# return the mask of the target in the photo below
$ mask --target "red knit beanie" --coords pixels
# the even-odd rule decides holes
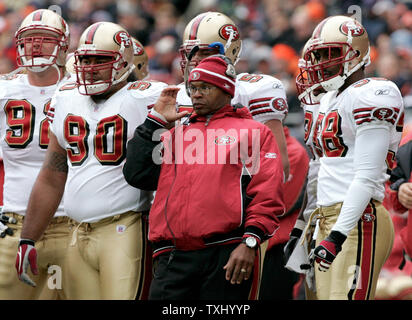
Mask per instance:
[[[236,73],[234,67],[231,63],[227,63],[224,59],[218,56],[212,56],[204,59],[192,70],[190,74],[188,79],[189,83],[193,81],[201,81],[209,83],[217,87],[230,94],[232,98],[234,97],[235,89]]]

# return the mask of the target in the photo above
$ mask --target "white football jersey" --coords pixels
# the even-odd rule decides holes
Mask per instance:
[[[0,103],[1,107],[0,116],[0,130],[1,140],[0,144],[2,149],[5,174],[4,189],[4,212],[12,212],[25,215],[32,187],[42,166],[49,140],[48,130],[49,126],[47,115],[51,108],[50,103],[58,85],[43,87],[34,86],[30,85],[27,75],[20,74],[9,80],[0,80]],[[61,202],[54,216],[64,216],[63,206]],[[69,78],[65,77],[59,84],[64,83]]]
[[[319,104],[315,105],[303,105],[304,113],[304,139],[305,143],[311,154],[311,158],[309,164],[309,168],[307,176],[307,185],[306,189],[307,203],[303,215],[305,221],[308,222],[310,216],[317,206],[317,183],[319,167],[320,167],[319,156],[314,150],[313,137],[314,129],[319,109]]]
[[[231,102],[232,106],[239,103],[248,108],[255,120],[264,123],[270,120],[276,119],[282,121],[285,117],[288,111],[288,108],[285,89],[281,81],[271,76],[266,75],[242,73],[236,76],[235,95]],[[180,87],[177,97],[177,106],[180,112],[186,110],[192,113],[192,101],[186,92],[184,83],[177,86]]]
[[[143,123],[148,113],[148,109],[154,104],[166,84],[160,82],[138,81],[128,84],[102,103],[96,104],[89,96],[81,95],[74,84],[68,84],[59,89],[52,101],[55,112],[50,129],[56,136],[61,147],[67,151],[68,163],[69,170],[65,190],[65,210],[68,216],[79,222],[96,222],[104,218],[131,211],[141,211],[150,209],[150,204],[154,193],[140,190],[129,185],[124,178],[122,171],[126,156],[126,144],[133,137],[136,127]]]
[[[394,162],[394,158],[401,136],[403,124],[403,101],[400,91],[394,83],[382,78],[366,78],[353,84],[337,96],[338,91],[330,91],[322,97],[319,108],[319,113],[314,128],[313,136],[314,150],[319,157],[320,165],[318,179],[317,206],[329,206],[338,202],[343,202],[347,191],[354,178],[355,171],[354,164],[354,158],[355,140],[357,132],[366,128],[385,126],[389,129],[390,133],[389,147],[386,159],[386,163],[382,163],[382,173],[376,184],[380,186],[373,191],[371,198],[382,201],[384,197],[384,183],[388,178]],[[370,157],[375,156],[371,153]]]

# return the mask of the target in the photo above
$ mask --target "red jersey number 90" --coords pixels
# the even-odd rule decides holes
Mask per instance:
[[[93,139],[94,143],[94,155],[99,162],[103,165],[118,165],[123,161],[126,155],[127,129],[127,121],[119,115],[115,115],[100,120],[97,126],[95,135]],[[82,117],[69,114],[64,121],[64,136],[70,147],[67,148],[68,156],[73,166],[78,166],[82,165],[89,155],[89,148],[88,139],[90,132],[89,126],[86,120]]]

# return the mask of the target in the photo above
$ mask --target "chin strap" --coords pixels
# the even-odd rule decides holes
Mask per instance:
[[[189,97],[190,97],[190,94],[188,86],[189,70],[189,66],[191,61],[193,57],[199,50],[199,46],[195,45],[191,50],[189,54],[188,54],[186,66],[184,72],[184,80],[186,92]]]
[[[55,64],[53,64],[52,67],[53,67],[57,70],[58,76],[57,82],[55,84],[59,83],[62,78],[62,74],[59,67]]]

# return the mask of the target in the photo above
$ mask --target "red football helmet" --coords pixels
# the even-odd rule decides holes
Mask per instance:
[[[52,65],[56,65],[61,67],[65,65],[67,52],[69,45],[70,37],[68,25],[62,17],[53,11],[45,9],[39,9],[29,14],[23,21],[15,35],[17,54],[17,65],[20,67],[25,67],[34,72],[42,72]],[[52,49],[46,49],[51,46]]]

